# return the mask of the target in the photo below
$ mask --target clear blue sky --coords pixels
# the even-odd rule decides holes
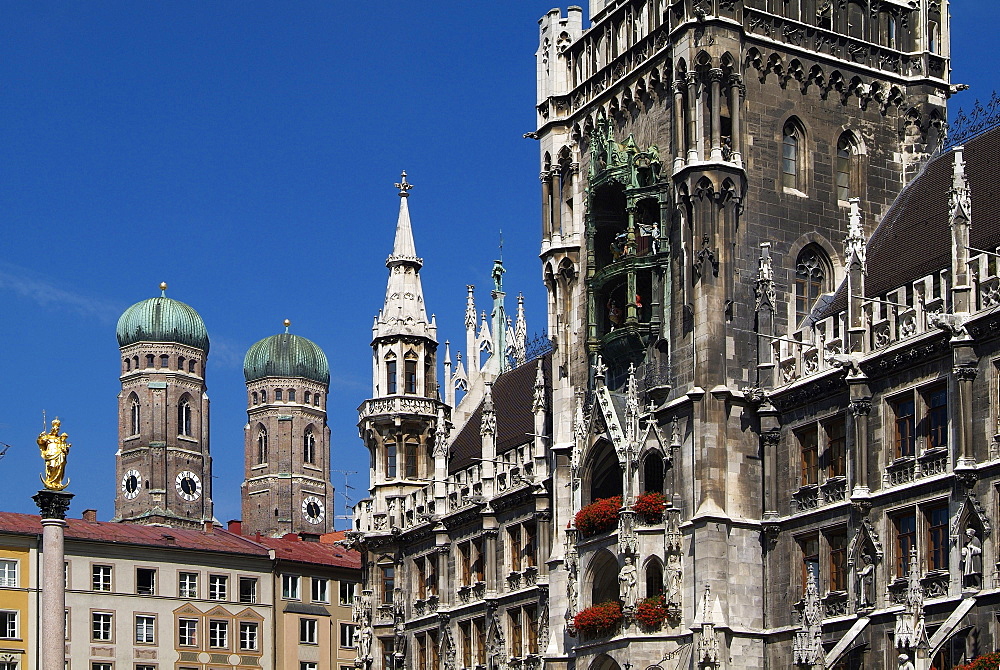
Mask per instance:
[[[521,135],[534,129],[536,22],[553,4],[534,0],[414,2],[1,2],[0,7],[0,221],[0,441],[13,445],[0,464],[0,509],[33,513],[41,463],[35,444],[43,410],[60,417],[74,445],[68,470],[76,496],[70,514],[95,506],[102,520],[113,515],[119,357],[114,329],[119,314],[134,302],[156,295],[159,281],[169,282],[169,295],[198,309],[213,340],[208,369],[217,518],[238,518],[245,416],[242,357],[252,342],[281,330],[281,319],[291,318],[293,332],[315,340],[327,353],[331,367],[329,414],[336,468],[359,471],[351,479],[358,495],[367,487],[367,454],[356,434],[356,408],[370,393],[371,320],[381,305],[398,202],[393,185],[404,168],[415,185],[410,202],[428,309],[437,314],[440,340],[462,341],[465,284],[476,283],[480,310],[487,307],[489,276],[500,228],[504,235],[505,283],[512,307],[518,290],[527,296],[530,332],[544,329],[544,297],[538,263],[538,146]],[[987,68],[1000,44],[984,16],[996,8],[990,0],[954,3],[953,80],[974,86],[953,100],[953,110],[998,88],[995,71]]]

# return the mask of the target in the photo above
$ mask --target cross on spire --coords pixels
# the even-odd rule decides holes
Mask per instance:
[[[401,176],[401,182],[394,185],[399,191],[399,197],[408,197],[408,191],[413,188],[413,185],[407,182],[406,179],[407,173],[403,170]]]

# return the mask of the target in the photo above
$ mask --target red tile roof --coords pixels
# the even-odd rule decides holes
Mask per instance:
[[[274,550],[275,558],[279,560],[328,566],[341,567],[351,569],[360,569],[361,565],[359,553],[325,541],[304,541],[292,535],[281,538],[260,537],[259,542],[263,545]]]
[[[80,519],[67,519],[66,540],[88,541],[127,545],[146,546],[239,554],[264,557],[268,556],[267,548],[247,538],[236,535],[216,527],[212,532],[157,526],[110,522],[91,522]],[[0,534],[17,534],[40,535],[42,530],[39,516],[5,512],[0,512]]]

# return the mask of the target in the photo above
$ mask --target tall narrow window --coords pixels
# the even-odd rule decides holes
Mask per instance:
[[[512,657],[522,657],[522,641],[521,618],[520,610],[516,609],[512,609],[508,611],[509,617],[509,627],[511,643],[510,653]]]
[[[934,54],[938,53],[939,45],[939,30],[938,23],[934,21],[930,21],[928,24],[928,50]]]
[[[890,13],[887,15],[886,26],[886,45],[892,49],[897,49],[897,24],[896,17]]]
[[[287,393],[287,397],[289,402],[295,402],[296,398],[296,393],[295,389],[288,389]]]
[[[818,534],[812,534],[799,539],[803,562],[802,569],[802,586],[804,591],[808,584],[810,574],[818,586],[819,582],[819,571],[820,567],[819,558],[819,538]]]
[[[418,443],[412,440],[405,441],[404,465],[406,478],[414,479],[418,477]]]
[[[796,262],[796,270],[794,280],[795,302],[795,315],[796,327],[801,327],[806,319],[810,314],[816,302],[822,294],[828,292],[829,272],[829,262],[825,253],[815,245],[810,245],[801,251]]]
[[[160,368],[165,369],[169,368],[169,355],[160,355]]]
[[[417,361],[413,360],[404,360],[404,381],[405,383],[404,392],[408,394],[417,394]]]
[[[926,419],[927,441],[927,447],[931,449],[947,446],[948,438],[948,423],[947,390],[943,386],[929,392],[926,397],[927,409]]]
[[[275,401],[281,401],[283,398],[283,394],[282,389],[277,389],[274,391],[274,395]]]
[[[894,520],[894,524],[896,533],[896,577],[900,578],[904,577],[908,574],[911,549],[915,549],[916,533],[916,519],[915,514],[910,514],[897,516]]]
[[[915,404],[912,396],[908,396],[893,402],[893,409],[895,417],[895,458],[912,457],[915,453]]]
[[[386,478],[393,479],[397,477],[397,447],[395,442],[390,437],[390,440],[386,442]]]
[[[647,455],[643,462],[643,489],[645,493],[663,493],[664,473],[663,458],[658,452],[652,452]]]
[[[387,395],[392,395],[397,393],[397,365],[396,361],[391,359],[386,361],[386,391]]]
[[[830,572],[829,591],[847,591],[847,549],[848,541],[846,531],[839,530],[827,534],[827,541],[829,549],[830,566],[829,567]]]
[[[846,476],[846,424],[844,419],[840,418],[826,424],[827,443],[824,455],[828,478]]]
[[[849,136],[845,134],[839,139],[837,148],[836,169],[836,181],[837,197],[839,201],[848,201],[851,197],[851,181],[853,146]]]
[[[930,570],[947,570],[949,566],[949,515],[947,506],[941,506],[926,511],[928,540],[927,546],[928,562],[926,567]]]
[[[191,406],[189,402],[185,400],[178,407],[178,431],[180,435],[187,436],[192,436]]]
[[[141,413],[139,401],[135,396],[133,396],[130,408],[130,421],[131,435],[138,435],[140,431],[140,425]]]
[[[305,463],[314,464],[316,455],[315,452],[315,438],[312,427],[308,427],[305,432],[303,438],[303,459]]]
[[[852,37],[859,39],[864,39],[865,35],[865,12],[863,7],[857,2],[851,2],[848,7],[848,34]]]
[[[260,426],[258,432],[258,436],[257,440],[258,444],[258,464],[265,464],[268,460],[268,437],[266,429],[262,426]]]
[[[803,486],[818,484],[818,439],[816,427],[812,426],[811,428],[799,432],[797,435],[800,447],[801,459],[801,474],[800,485]]]
[[[798,159],[799,143],[800,139],[797,130],[793,124],[786,124],[783,131],[782,150],[782,184],[784,188],[794,189],[798,187],[798,178],[799,170]]]
[[[395,587],[394,572],[394,566],[390,564],[380,566],[382,604],[391,604],[393,601]]]
[[[645,576],[646,598],[663,595],[663,570],[658,560],[650,560],[646,568]]]

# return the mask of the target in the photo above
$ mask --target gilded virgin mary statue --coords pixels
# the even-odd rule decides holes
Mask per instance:
[[[61,423],[57,417],[52,422],[51,430],[41,433],[37,440],[42,458],[45,462],[45,473],[39,476],[46,489],[56,491],[63,491],[68,485],[70,481],[62,482],[64,476],[67,457],[71,444],[67,441],[68,435],[64,432],[60,434],[59,430]]]

